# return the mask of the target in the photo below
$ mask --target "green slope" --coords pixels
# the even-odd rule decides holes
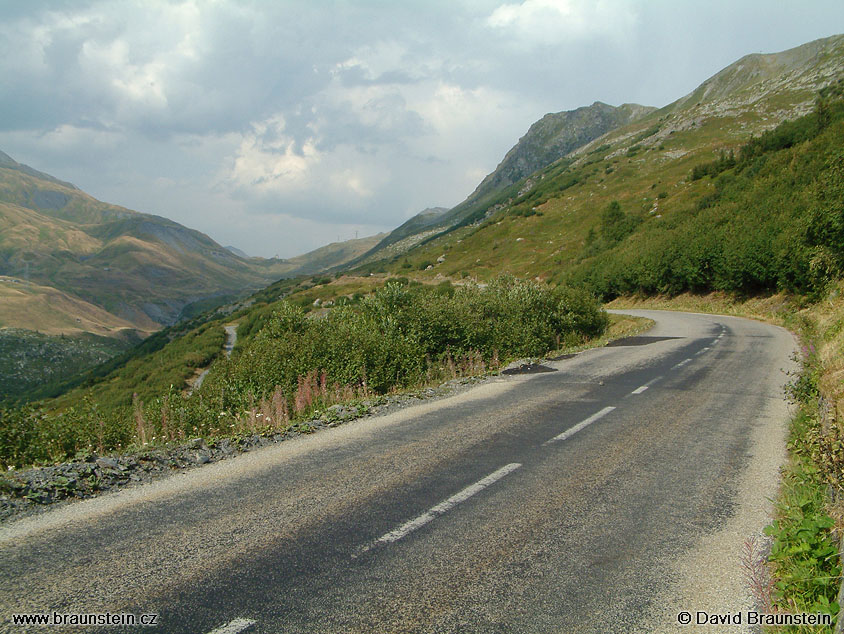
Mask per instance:
[[[503,272],[555,281],[563,280],[591,253],[587,247],[590,231],[601,232],[600,214],[615,200],[636,225],[635,235],[644,235],[658,225],[672,222],[675,215],[697,207],[702,196],[714,193],[711,182],[690,178],[694,166],[715,160],[723,150],[737,152],[745,142],[782,122],[812,111],[819,89],[844,75],[844,36],[835,36],[783,53],[760,57],[767,71],[762,73],[745,59],[727,68],[690,95],[629,125],[611,131],[570,154],[566,158],[536,172],[486,201],[487,209],[468,218],[471,222],[427,241],[405,253],[362,266],[361,271],[413,272],[421,280],[471,276],[482,280]]]
[[[138,350],[125,359],[137,365],[116,364],[109,371],[121,375],[98,372],[93,392],[106,401],[127,403],[135,389],[151,395],[145,382],[153,367],[171,364],[174,390],[182,390],[198,363],[208,360],[210,352],[187,358],[191,346],[179,343],[182,334],[196,337],[220,337],[220,325],[234,319],[240,323],[245,341],[265,324],[278,298],[287,294],[299,306],[353,303],[383,281],[383,276],[368,277],[375,270],[429,282],[470,278],[484,281],[503,273],[553,282],[576,281],[607,297],[620,292],[721,288],[742,292],[787,287],[810,293],[822,279],[811,277],[812,257],[823,255],[827,262],[837,263],[831,239],[800,234],[820,203],[819,187],[832,177],[842,124],[834,90],[828,94],[827,123],[818,128],[814,114],[746,145],[752,135],[813,109],[817,95],[806,90],[809,84],[820,89],[844,70],[844,40],[838,37],[807,45],[813,55],[788,53],[772,59],[800,60],[801,65],[786,64],[784,71],[793,84],[768,74],[758,79],[759,97],[740,109],[731,91],[719,88],[717,97],[703,104],[687,98],[613,131],[529,177],[501,190],[493,213],[412,248],[405,254],[357,269],[366,276],[336,280],[287,281],[265,289],[232,315],[205,317],[197,327],[211,330],[170,331],[161,346]],[[695,237],[718,237],[717,243],[732,247],[719,251],[717,266],[712,258],[695,260],[686,244],[709,256],[715,252]],[[752,94],[753,78],[736,81],[736,65],[730,73],[718,73],[745,96]],[[738,163],[728,166],[717,158],[724,150],[732,150]],[[832,231],[820,215],[814,230],[821,237]],[[63,398],[65,406],[80,397],[78,391]],[[732,235],[752,236],[754,241],[727,240]],[[795,243],[795,258],[781,257]],[[805,60],[822,59],[817,68]],[[761,235],[749,228],[767,227]],[[759,268],[759,259],[774,265]],[[742,253],[760,256],[742,260]]]
[[[392,232],[355,263],[372,261],[402,254],[420,243],[441,232],[476,221],[490,213],[525,189],[533,188],[534,182],[529,179],[518,188],[512,187],[539,169],[550,166],[578,148],[614,129],[640,119],[656,108],[634,104],[626,104],[616,107],[596,101],[592,105],[573,110],[548,114],[532,125],[528,131],[506,155],[494,171],[487,176],[466,200],[450,210],[439,208],[426,210],[415,216]]]

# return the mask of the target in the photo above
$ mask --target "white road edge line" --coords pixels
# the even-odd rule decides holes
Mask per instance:
[[[569,429],[562,433],[550,439],[542,444],[547,445],[556,442],[566,440],[589,425],[610,413],[617,408],[613,406],[608,406]]]
[[[381,544],[385,544],[395,542],[447,512],[457,505],[467,500],[484,489],[521,467],[521,463],[512,463],[506,465],[484,478],[460,491],[446,500],[436,505],[421,515],[407,522],[396,529],[382,536],[364,548],[361,552],[365,552]]]
[[[256,620],[237,618],[226,624],[219,627],[208,633],[209,634],[236,634],[255,624]]]

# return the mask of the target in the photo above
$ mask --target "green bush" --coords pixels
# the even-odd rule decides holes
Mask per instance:
[[[239,411],[270,394],[279,387],[288,397],[297,390],[301,377],[316,373],[326,385],[384,393],[394,388],[415,385],[450,359],[475,356],[488,362],[496,358],[539,355],[558,346],[560,341],[575,342],[601,333],[608,321],[596,303],[586,292],[567,289],[557,290],[505,276],[493,281],[488,288],[389,284],[363,300],[358,307],[340,306],[319,319],[307,319],[301,308],[282,302],[255,337],[246,343],[237,359],[219,361],[195,397],[217,402],[222,411]]]
[[[824,126],[819,125],[815,114],[782,125],[749,142],[737,153],[723,153],[716,161],[698,166],[693,177],[712,176],[711,182],[687,208],[679,208],[657,222],[624,213],[615,202],[602,211],[599,224],[590,231],[578,265],[565,278],[571,285],[585,284],[594,293],[607,299],[623,294],[681,293],[720,290],[742,295],[783,290],[816,297],[821,295],[829,282],[844,274],[844,177],[844,105],[829,104]]]

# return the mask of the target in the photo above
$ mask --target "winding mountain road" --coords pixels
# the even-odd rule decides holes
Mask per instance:
[[[783,451],[787,411],[782,391],[795,342],[786,330],[732,317],[649,311],[623,311],[653,318],[657,325],[645,335],[546,364],[544,373],[498,377],[459,395],[303,437],[141,487],[68,506],[0,528],[0,629],[26,631],[10,624],[13,613],[157,613],[162,632],[673,632],[678,610],[738,611],[752,606],[739,572],[742,542],[764,526]]]

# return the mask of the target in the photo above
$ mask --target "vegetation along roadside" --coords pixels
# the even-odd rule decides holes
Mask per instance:
[[[757,588],[771,596],[762,597],[763,604],[770,602],[782,611],[793,613],[829,613],[835,618],[839,611],[838,598],[841,582],[840,540],[844,532],[844,435],[841,416],[844,403],[844,283],[836,282],[821,301],[807,302],[799,297],[782,293],[765,297],[739,298],[719,292],[698,295],[687,293],[672,297],[620,297],[607,306],[614,308],[653,308],[735,315],[762,320],[788,328],[799,338],[801,370],[789,383],[787,393],[795,407],[788,434],[789,460],[783,471],[780,493],[775,505],[776,514],[766,531],[771,539],[771,551],[768,558],[772,581]],[[805,632],[833,631],[828,628],[810,628],[806,627]]]
[[[289,404],[289,419],[285,425],[272,424],[265,405],[244,411],[241,420],[245,424],[218,435],[185,439],[176,432],[176,440],[150,439],[146,445],[136,442],[124,450],[105,455],[92,445],[78,451],[72,461],[10,471],[0,478],[0,520],[40,511],[48,504],[67,499],[90,497],[102,492],[167,475],[173,471],[223,459],[262,446],[343,423],[363,416],[380,414],[415,403],[420,399],[445,397],[466,388],[486,376],[496,375],[504,360],[494,366],[478,364],[476,356],[445,353],[444,362],[421,382],[402,390],[392,389],[382,395],[371,390],[367,397],[358,389],[351,399],[337,403],[335,395],[326,390],[314,374],[298,378],[293,404]],[[649,320],[594,311],[590,316],[606,326],[602,334],[591,337],[570,335],[561,338],[553,337],[554,347],[548,350],[548,357],[576,353],[588,348],[606,345],[609,341],[643,332],[653,323]],[[411,287],[404,294],[431,301],[433,295],[448,296],[441,290]],[[506,279],[503,284],[511,290],[545,293],[535,285]],[[310,407],[294,416],[296,400],[305,401],[313,396]],[[398,291],[394,284],[380,291],[384,293]],[[463,291],[474,294],[478,289]],[[536,354],[527,360],[536,361]]]

